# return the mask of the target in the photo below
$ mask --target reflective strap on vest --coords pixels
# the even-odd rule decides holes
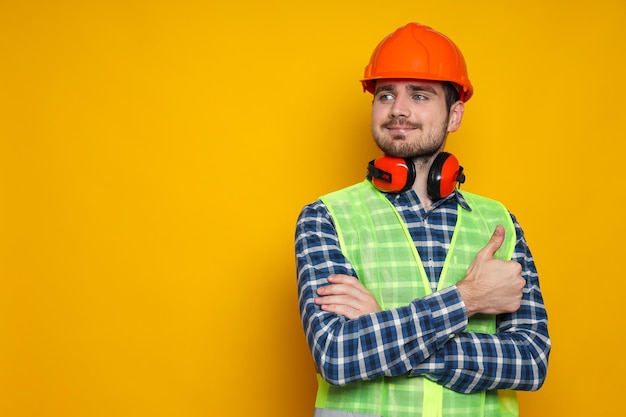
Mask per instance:
[[[443,396],[444,392],[443,387],[426,378],[422,378],[424,392],[422,406],[422,417],[442,417],[443,411]]]

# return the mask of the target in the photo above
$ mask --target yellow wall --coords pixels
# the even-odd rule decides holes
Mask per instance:
[[[469,176],[465,188],[501,199],[515,212],[525,229],[537,261],[550,314],[554,346],[548,380],[540,392],[521,395],[522,416],[617,416],[624,372],[620,302],[626,289],[621,263],[624,228],[624,121],[626,8],[624,1],[424,2],[313,1],[69,1],[2,0],[0,12],[0,416],[308,416],[316,390],[314,373],[297,314],[292,230],[300,208],[321,194],[362,179],[367,161],[378,154],[369,135],[369,97],[361,93],[358,80],[374,46],[382,37],[409,20],[424,22],[449,35],[463,49],[477,93],[468,104],[462,129],[451,137],[448,149],[458,155]]]

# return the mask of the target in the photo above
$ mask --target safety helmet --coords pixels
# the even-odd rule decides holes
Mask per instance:
[[[395,78],[406,79],[419,79],[441,81],[448,81],[456,84],[462,101],[467,102],[473,94],[473,88],[468,77],[466,63],[460,50],[449,38],[427,26],[416,23],[410,23],[399,28],[380,42],[374,51],[366,68],[364,77],[361,81],[364,90],[374,94],[375,80]]]

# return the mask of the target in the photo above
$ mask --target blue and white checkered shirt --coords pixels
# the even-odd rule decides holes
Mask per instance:
[[[516,229],[517,239],[513,259],[521,264],[526,284],[520,309],[516,313],[497,316],[497,331],[494,335],[463,332],[469,321],[458,289],[454,286],[436,292],[437,283],[449,248],[457,217],[458,204],[466,210],[470,208],[460,192],[456,191],[446,198],[435,203],[426,211],[413,190],[398,194],[385,194],[401,215],[413,239],[431,283],[434,292],[403,307],[364,315],[352,320],[340,315],[323,311],[313,302],[318,287],[328,284],[327,277],[332,274],[357,275],[341,251],[333,221],[325,205],[319,200],[304,207],[297,221],[295,246],[296,250],[300,314],[309,346],[319,373],[331,384],[342,385],[384,376],[423,375],[455,391],[466,393],[497,389],[536,390],[542,385],[546,375],[550,343],[547,326],[547,317],[534,261],[517,220],[511,215]]]

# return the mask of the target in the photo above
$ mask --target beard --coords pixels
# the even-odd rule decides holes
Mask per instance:
[[[435,126],[428,131],[424,131],[421,124],[393,119],[384,123],[377,129],[372,126],[372,131],[373,137],[377,145],[385,154],[390,156],[422,160],[430,158],[442,150],[446,140],[448,117],[442,124]],[[409,135],[393,135],[388,133],[386,129],[392,127],[400,127],[417,129]]]

